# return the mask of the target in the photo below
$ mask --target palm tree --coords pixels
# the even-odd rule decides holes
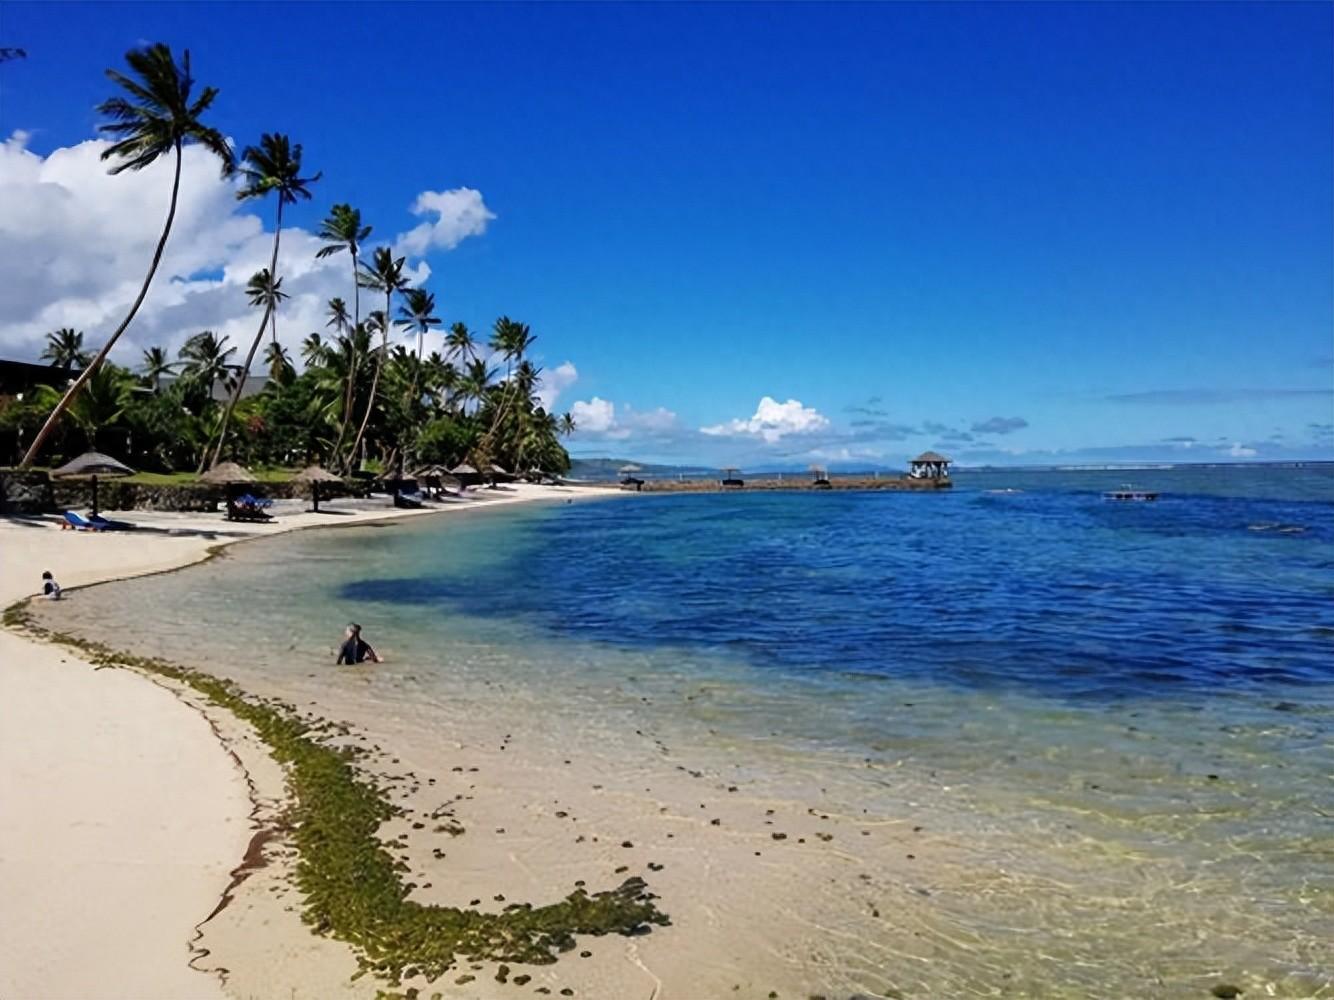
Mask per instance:
[[[404,291],[403,296],[405,302],[399,308],[397,325],[417,334],[417,359],[419,367],[424,359],[424,336],[432,328],[442,325],[440,318],[434,315],[435,305],[435,296],[421,288],[409,288]]]
[[[301,351],[303,360],[307,367],[312,367],[320,363],[324,357],[327,347],[322,338],[321,334],[317,332],[311,332],[302,340]]]
[[[525,324],[514,321],[502,315],[495,323],[489,345],[493,351],[500,354],[507,364],[507,377],[500,404],[496,411],[490,428],[484,440],[488,441],[495,434],[513,401],[515,384],[513,364],[521,361],[527,351],[535,341],[536,337],[530,334],[529,327]]]
[[[182,64],[178,67],[169,47],[160,43],[128,52],[125,59],[137,79],[109,69],[106,75],[134,99],[116,96],[99,105],[97,111],[113,120],[100,125],[98,130],[116,137],[116,141],[101,153],[101,159],[117,161],[109,172],[144,169],[169,152],[174,152],[174,172],[167,217],[144,282],[129,311],[90,364],[63,395],[31,443],[21,463],[25,467],[31,465],[66,410],[101,365],[136,314],[145,297],[163,255],[178,202],[183,146],[198,142],[219,159],[224,177],[233,171],[233,153],[221,133],[200,121],[217,96],[217,89],[206,86],[195,101],[190,101],[195,79],[191,76],[189,50],[184,51]]]
[[[60,368],[68,375],[72,369],[84,365],[87,361],[87,356],[83,350],[83,340],[84,334],[66,326],[46,334],[47,344],[40,359],[49,361],[52,367]]]
[[[307,186],[319,180],[323,173],[307,178],[301,177],[302,145],[292,144],[286,135],[277,133],[263,133],[259,146],[249,146],[243,151],[241,172],[247,184],[237,193],[238,201],[262,197],[273,191],[277,193],[277,202],[274,241],[268,273],[275,277],[274,288],[279,282],[276,270],[284,206],[312,196]],[[271,297],[242,367],[242,373],[228,404],[211,464],[216,464],[224,447],[231,415],[248,376],[265,329],[269,322],[276,299]]]
[[[460,368],[478,357],[477,342],[464,323],[456,322],[450,328],[445,339],[447,357],[456,360]]]
[[[394,294],[401,292],[407,287],[407,279],[403,276],[404,257],[394,258],[389,247],[379,247],[374,252],[371,265],[362,264],[362,270],[358,275],[358,283],[363,287],[384,293],[386,297],[386,307],[381,317],[380,328],[383,339],[382,350],[378,353],[365,413],[350,452],[349,465],[354,458],[361,444],[375,403],[376,393],[385,356],[388,352],[389,318],[392,314],[392,299]]]
[[[143,351],[141,372],[146,382],[151,385],[154,393],[160,392],[162,375],[173,374],[178,363],[170,361],[166,350],[159,346],[153,346]]]
[[[278,342],[274,341],[267,345],[264,359],[269,371],[269,377],[274,384],[281,385],[288,385],[295,373],[288,351]]]
[[[228,337],[219,337],[212,331],[205,330],[189,338],[177,354],[182,363],[182,379],[208,388],[208,399],[212,399],[215,386],[220,381],[228,385],[236,367],[227,361],[237,348],[227,346]]]
[[[344,326],[357,327],[360,323],[359,293],[361,285],[359,279],[360,270],[359,247],[372,231],[370,225],[363,226],[360,211],[345,203],[335,204],[321,226],[319,237],[329,241],[316,252],[317,260],[348,250],[352,266],[354,298],[354,311],[351,323],[347,324],[344,306],[343,325],[338,328],[340,333],[344,332]],[[358,356],[354,353],[346,373],[346,384],[344,388],[344,407],[337,437],[330,460],[336,467],[353,411]],[[332,302],[342,303],[342,299],[336,299]]]
[[[354,390],[358,357],[354,352],[347,367],[343,396],[344,405],[337,438],[330,459],[331,465],[337,468],[346,431],[351,419],[354,402]],[[329,320],[326,325],[334,328],[341,338],[348,330],[360,325],[359,315],[355,321],[349,319],[345,302],[338,296],[329,301]],[[316,256],[327,255],[343,248],[341,244],[323,248]],[[359,285],[354,284],[356,308],[359,312]],[[355,240],[350,243],[353,261],[357,260]],[[325,224],[325,232],[328,228],[333,216]],[[369,232],[369,227],[364,231]]]
[[[436,297],[422,288],[408,288],[403,293],[404,304],[400,305],[397,326],[417,333],[417,352],[406,400],[409,416],[419,403],[420,376],[424,361],[424,336],[430,329],[442,325],[442,320],[434,314]]]
[[[574,433],[577,427],[576,422],[571,413],[567,412],[560,416],[558,420],[558,432],[561,436],[568,437]]]
[[[335,204],[322,224],[318,234],[319,238],[329,241],[315,253],[318,260],[346,250],[350,253],[354,283],[354,325],[360,322],[359,303],[359,246],[372,232],[371,226],[362,226],[360,211],[347,204]]]

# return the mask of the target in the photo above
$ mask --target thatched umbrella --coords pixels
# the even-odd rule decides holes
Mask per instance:
[[[628,464],[623,466],[618,470],[618,474],[623,475],[629,475],[643,470],[636,464]]]
[[[311,465],[303,470],[293,477],[293,481],[307,483],[311,486],[313,506],[313,512],[319,512],[320,492],[319,488],[321,483],[326,483],[330,482],[341,483],[341,478],[318,465]]]
[[[473,475],[477,474],[477,470],[467,463],[463,463],[450,470],[451,474],[456,476],[465,475]]]
[[[201,482],[217,485],[232,485],[253,484],[257,482],[254,476],[245,468],[234,462],[224,462],[214,466],[206,473],[199,478]]]
[[[245,468],[234,462],[224,462],[214,466],[199,478],[201,482],[226,487],[227,516],[230,520],[235,518],[237,509],[235,501],[242,486],[253,484],[257,482],[254,476]]]
[[[91,451],[83,454],[51,472],[51,477],[65,479],[90,479],[92,490],[92,516],[98,516],[98,478],[120,478],[134,474],[134,470],[115,459],[98,452]]]

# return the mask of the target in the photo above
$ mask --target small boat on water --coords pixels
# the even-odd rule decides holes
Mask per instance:
[[[1124,502],[1147,502],[1156,501],[1160,495],[1158,491],[1139,490],[1127,484],[1120,489],[1102,492],[1103,501]]]

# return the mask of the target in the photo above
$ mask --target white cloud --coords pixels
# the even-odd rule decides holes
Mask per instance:
[[[0,354],[35,360],[47,331],[67,325],[84,331],[87,345],[98,348],[122,318],[139,289],[165,219],[172,166],[168,157],[141,171],[110,175],[100,157],[108,143],[93,139],[40,156],[26,149],[27,134],[16,132],[0,146],[0,296]],[[134,365],[145,347],[158,344],[173,352],[191,335],[207,328],[230,338],[241,357],[253,338],[260,315],[248,303],[243,288],[253,272],[269,265],[272,246],[271,203],[237,203],[235,182],[220,179],[215,161],[198,147],[187,147],[183,156],[180,198],[167,250],[146,300],[113,354],[119,362]],[[350,266],[345,254],[316,261],[314,254],[321,241],[303,228],[284,228],[278,269],[288,296],[278,314],[279,339],[298,357],[298,343],[312,330],[324,331],[329,297],[352,298]],[[420,285],[431,275],[425,260],[409,265],[410,281]],[[442,347],[441,334],[427,337],[427,351]],[[375,296],[362,296],[363,311],[376,308]],[[444,238],[429,240],[432,246],[458,243]],[[433,193],[428,191],[417,200],[430,206]]]
[[[577,381],[578,373],[576,366],[568,360],[552,369],[543,372],[541,385],[536,393],[544,409],[551,412],[559,396]]]
[[[628,438],[663,438],[678,430],[678,418],[674,412],[662,407],[646,411],[638,411],[624,403],[618,411],[617,405],[594,395],[589,401],[576,401],[569,409],[576,422],[576,435],[586,438],[596,438],[608,440],[624,440]]]
[[[761,399],[753,416],[748,419],[735,419],[725,423],[701,428],[702,433],[713,436],[755,436],[770,444],[777,442],[786,436],[808,434],[827,430],[831,425],[828,419],[813,408],[804,406],[800,401],[793,399],[781,403],[766,395]]]
[[[576,401],[572,406],[570,411],[576,422],[578,432],[583,434],[604,435],[615,427],[615,407],[613,403],[595,396],[588,401]]]
[[[1239,442],[1233,442],[1227,450],[1227,454],[1231,457],[1238,458],[1247,458],[1257,456],[1257,449],[1246,446]]]
[[[420,216],[435,215],[435,220],[422,223],[396,239],[396,246],[402,253],[421,254],[432,248],[452,249],[468,237],[483,234],[489,222],[497,217],[485,204],[481,192],[471,188],[457,188],[438,192],[428,191],[420,193],[412,207],[413,214]]]

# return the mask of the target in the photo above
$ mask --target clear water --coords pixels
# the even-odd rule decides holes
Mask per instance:
[[[893,981],[915,996],[1203,996],[1221,980],[1270,996],[1334,996],[1334,467],[1137,471],[1134,486],[1164,492],[1156,504],[1109,504],[1098,495],[1125,482],[1126,473],[977,473],[961,475],[951,494],[823,493],[642,496],[300,535],[244,547],[210,566],[93,592],[64,608],[101,636],[219,667],[254,689],[336,706],[348,717],[421,731],[486,715],[502,686],[508,719],[536,719],[552,753],[582,744],[637,767],[631,734],[689,749],[695,760],[779,797],[812,794],[862,817],[920,817],[942,836],[930,900],[905,897],[891,926],[833,925],[852,888],[812,892],[811,973],[799,982],[811,987]],[[369,679],[321,669],[342,621],[357,618],[390,661]],[[857,866],[893,885],[889,864],[867,848]],[[147,632],[124,607],[155,607]],[[238,663],[235,624],[250,646]]]

